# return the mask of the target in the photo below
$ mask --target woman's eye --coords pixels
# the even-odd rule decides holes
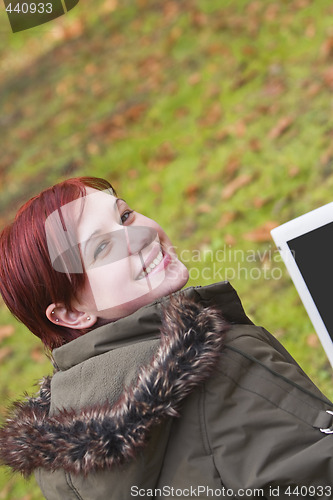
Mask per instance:
[[[104,249],[108,246],[108,242],[104,242],[100,244],[96,249],[94,253],[94,259],[96,259],[101,252],[103,252]]]
[[[121,216],[121,221],[123,225],[130,217],[133,212],[133,210],[126,210]]]

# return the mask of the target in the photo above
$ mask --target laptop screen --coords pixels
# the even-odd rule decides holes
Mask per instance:
[[[333,342],[333,221],[327,224],[286,242],[287,243],[316,306],[320,314],[330,336]]]

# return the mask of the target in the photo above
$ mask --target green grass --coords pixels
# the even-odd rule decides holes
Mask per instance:
[[[265,241],[250,241],[247,236],[270,221],[279,224],[332,200],[333,176],[332,119],[333,56],[331,26],[333,8],[329,0],[254,1],[237,0],[233,2],[177,1],[106,2],[86,0],[81,2],[67,15],[42,27],[11,35],[6,15],[0,17],[0,101],[1,105],[0,130],[3,147],[0,162],[0,225],[9,221],[22,203],[45,187],[65,178],[82,175],[94,175],[108,178],[133,208],[159,221],[172,239],[180,254],[187,258],[200,249],[200,262],[188,262],[191,273],[189,285],[206,284],[230,276],[252,321],[264,326],[279,338],[324,393],[333,399],[332,372],[321,347],[313,335],[314,330],[268,234]],[[2,306],[0,310],[1,325],[15,324],[15,333],[0,342],[0,349],[6,349],[0,374],[1,415],[7,402],[35,389],[33,383],[52,369],[38,349],[38,342],[22,325],[18,325]],[[20,479],[2,473],[0,477],[0,500],[39,500],[41,496],[33,481],[27,485]],[[252,179],[228,197],[224,189],[245,173]],[[208,258],[211,250],[215,260]]]

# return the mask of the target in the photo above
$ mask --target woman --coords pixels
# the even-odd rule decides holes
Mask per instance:
[[[263,328],[255,326],[246,315],[235,291],[228,282],[179,290],[187,283],[188,271],[178,259],[166,234],[157,223],[134,211],[116,195],[109,182],[94,178],[70,179],[44,191],[21,208],[13,224],[4,229],[0,238],[0,289],[7,307],[51,350],[55,371],[53,377],[42,381],[39,395],[17,405],[0,432],[1,461],[28,477],[33,471],[47,500],[128,500],[133,497],[150,498],[258,498],[332,498],[333,467],[332,405],[311,382],[281,345]]]

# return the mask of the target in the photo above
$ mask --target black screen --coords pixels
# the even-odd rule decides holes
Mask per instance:
[[[290,249],[313,299],[333,342],[333,222],[332,222],[287,242]]]

